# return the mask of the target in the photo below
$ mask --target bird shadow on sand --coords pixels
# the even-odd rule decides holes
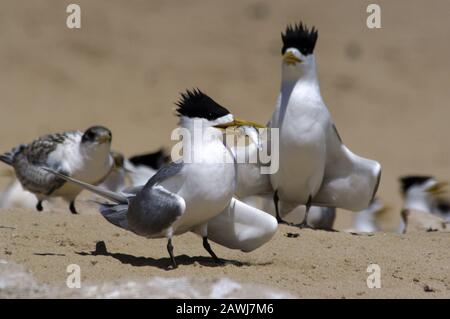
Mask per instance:
[[[114,258],[120,261],[121,263],[139,267],[147,266],[161,268],[159,269],[169,270],[171,265],[171,261],[169,257],[166,257],[157,259],[149,257],[135,256],[129,254],[108,252],[103,242],[99,242],[96,246],[96,250],[89,252],[76,252],[76,254],[83,256],[106,256]],[[216,263],[211,257],[199,256],[177,255],[175,258],[178,265],[188,265],[210,267],[221,267],[229,265],[233,265],[239,267],[245,266],[264,265],[271,264],[269,263],[260,263],[256,264],[247,262],[243,262],[232,260],[220,259],[224,262],[221,264]]]
[[[35,253],[32,255],[39,256],[66,256],[65,254],[55,253],[50,253],[44,252],[46,253]]]

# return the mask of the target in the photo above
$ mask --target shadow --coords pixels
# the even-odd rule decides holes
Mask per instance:
[[[347,233],[353,236],[362,236],[371,237],[375,235],[374,233],[364,233],[352,232]]]
[[[14,230],[17,228],[13,227],[0,225],[0,229],[7,229]]]
[[[83,256],[106,256],[114,258],[124,264],[127,264],[138,267],[148,266],[155,267],[166,270],[171,270],[171,261],[169,257],[160,258],[158,259],[140,256],[140,257],[122,253],[112,253],[107,251],[104,242],[98,242],[96,245],[96,250],[89,252],[74,252],[77,254]],[[246,266],[259,265],[261,266],[271,264],[271,262],[263,263],[251,263],[232,260],[221,259],[223,264],[216,263],[211,257],[199,256],[192,257],[187,255],[179,255],[174,257],[178,265],[192,265],[197,264],[208,267],[221,267],[231,265],[238,267]]]
[[[337,230],[330,228],[315,228],[311,226],[307,225],[305,226],[300,224],[288,223],[280,223],[278,224],[289,226],[295,228],[299,230],[311,230],[315,231],[334,232],[339,232],[341,231]],[[288,236],[286,237],[290,237],[292,236]]]
[[[66,256],[65,254],[49,253],[35,253],[32,255],[43,256]]]

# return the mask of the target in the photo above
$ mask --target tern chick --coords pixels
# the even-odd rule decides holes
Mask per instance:
[[[77,213],[74,203],[77,196],[83,189],[66,181],[43,169],[44,166],[62,174],[93,184],[101,183],[107,176],[113,168],[113,159],[110,153],[112,135],[110,130],[101,126],[94,126],[87,129],[84,133],[80,131],[71,131],[46,135],[35,140],[29,144],[23,144],[0,156],[0,160],[14,168],[17,177],[24,189],[36,195],[37,199],[36,210],[43,211],[42,201],[50,197],[61,197],[70,203],[70,210],[73,214]]]

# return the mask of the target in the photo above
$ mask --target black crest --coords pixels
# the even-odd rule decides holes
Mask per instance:
[[[230,114],[228,110],[217,103],[208,96],[202,92],[198,89],[191,90],[193,91],[187,90],[186,93],[181,93],[181,99],[175,104],[178,106],[177,111],[178,116],[184,116],[192,118],[204,118],[208,120],[214,120],[223,116]]]
[[[302,23],[293,25],[288,25],[284,34],[282,32],[282,42],[283,40],[282,54],[284,54],[288,48],[296,48],[305,56],[313,53],[314,49],[318,36],[318,32],[314,27],[310,30]]]
[[[415,175],[417,176],[410,175],[412,176],[405,176],[400,178],[400,181],[403,194],[407,192],[410,187],[423,184],[434,177],[430,176],[421,176]]]

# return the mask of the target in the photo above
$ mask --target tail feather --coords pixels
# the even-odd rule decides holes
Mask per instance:
[[[21,145],[19,146],[14,148],[10,151],[0,155],[0,160],[8,165],[12,166],[13,164],[14,158],[19,152],[23,150],[23,148],[27,145]]]
[[[0,161],[4,162],[6,164],[12,166],[14,158],[14,154],[11,152],[6,152],[8,153],[1,154],[0,157]]]
[[[128,205],[124,204],[101,204],[100,207],[100,211],[104,218],[112,224],[121,228],[129,230],[128,223],[127,215],[128,211]]]
[[[105,198],[113,201],[119,204],[128,204],[128,198],[120,193],[110,191],[103,188],[86,183],[65,175],[58,172],[52,169],[46,167],[42,167],[42,169],[54,174],[60,178],[77,185],[92,192]]]

